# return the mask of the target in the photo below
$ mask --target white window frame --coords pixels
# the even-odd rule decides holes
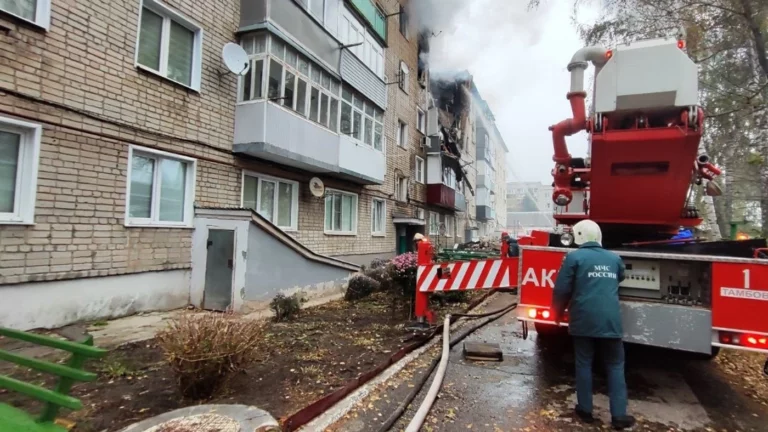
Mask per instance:
[[[158,150],[134,145],[130,145],[128,154],[124,226],[129,227],[160,227],[193,228],[193,223],[197,160],[193,158]],[[156,160],[165,159],[175,160],[187,164],[185,184],[184,211],[183,222],[159,221],[160,182],[158,180],[160,173],[159,165],[155,166],[152,188],[153,188],[149,218],[130,218],[130,209],[132,162],[134,153],[140,153],[145,156],[155,158]]]
[[[182,86],[200,92],[204,33],[201,26],[158,0],[142,0],[140,5],[137,26],[134,63],[135,67],[149,72]],[[170,39],[170,24],[172,20],[194,33],[193,57],[190,81],[189,85],[173,80],[167,76],[168,54]],[[161,42],[159,70],[155,70],[138,62],[139,56],[139,43],[141,32],[142,12],[145,7],[164,18],[161,35]]]
[[[324,25],[327,12],[327,0],[307,0],[306,9],[309,15],[311,16],[319,22]],[[313,8],[313,3],[320,1],[323,5],[323,9],[322,16],[318,17],[312,12]]]
[[[407,123],[403,122],[404,121],[398,119],[397,138],[397,145],[402,148],[407,148],[408,136],[408,127]]]
[[[417,155],[415,158],[415,172],[416,182],[423,184],[425,183],[425,169],[424,171],[425,164],[425,160]]]
[[[451,215],[444,215],[444,222],[446,229],[446,233],[445,237],[453,237],[454,235],[455,224],[454,217]]]
[[[347,45],[353,45],[361,42],[363,44],[348,48],[361,62],[379,78],[384,80],[385,76],[385,63],[384,47],[378,43],[366,26],[359,22],[352,12],[351,13],[345,5],[339,20],[339,37],[342,42]]]
[[[382,153],[386,147],[385,138],[384,117],[385,113],[377,106],[373,104],[356,92],[349,86],[343,86],[340,100],[338,125],[339,133],[345,135],[356,142],[360,143]],[[350,108],[351,116],[350,120],[351,124],[351,133],[347,134],[341,130],[341,117],[344,105],[348,105]],[[365,119],[371,120],[373,129],[370,131],[371,143],[369,144],[365,142],[367,131],[365,128]],[[376,125],[381,126],[381,148],[377,149],[375,146]],[[347,90],[352,96],[352,101],[349,101],[344,98],[344,90]],[[354,120],[356,112],[361,115],[361,124],[358,125]],[[372,107],[374,111],[374,117],[367,114],[366,110],[368,106]],[[361,139],[355,138],[354,133],[359,127],[361,131]],[[362,101],[363,108],[361,109],[356,106],[354,101],[358,99]],[[377,118],[377,112],[379,120],[375,119]]]
[[[439,213],[429,212],[428,229],[429,235],[439,235],[440,215]],[[433,218],[435,223],[433,225]],[[434,232],[433,230],[434,227]]]
[[[257,208],[252,210],[260,214],[259,211],[262,190],[261,183],[263,179],[278,184],[275,190],[275,206],[272,218],[272,223],[283,231],[288,232],[298,231],[299,199],[299,182],[283,178],[266,175],[259,172],[247,170],[242,170],[241,183],[241,207],[245,208],[245,196],[244,198],[246,176],[253,177],[258,180],[256,203]],[[291,226],[280,226],[276,217],[277,216],[278,206],[279,183],[284,183],[292,185],[291,204]]]
[[[401,90],[407,94],[409,93],[408,87],[409,79],[409,73],[410,75],[409,69],[406,63],[401,60],[400,62],[400,66],[398,74],[400,79],[399,80],[398,85]]]
[[[14,211],[10,213],[0,213],[0,225],[34,225],[39,159],[42,134],[42,126],[37,124],[6,117],[0,117],[0,130],[20,134],[20,139],[15,188]]]
[[[395,200],[402,202],[408,202],[408,191],[409,185],[408,178],[404,176],[396,176],[395,193]]]
[[[426,134],[426,116],[425,112],[421,108],[417,107],[417,130],[423,134]]]
[[[36,0],[36,6],[35,17],[31,20],[20,16],[5,10],[2,11],[7,14],[34,25],[48,31],[50,30],[51,8],[51,0]]]
[[[282,45],[282,58],[272,52],[272,44],[276,43],[274,36],[268,36],[265,52],[250,54],[252,71],[256,61],[263,61],[260,92],[262,97],[256,97],[255,75],[251,72],[251,95],[248,100],[243,97],[244,76],[238,77],[238,104],[243,104],[267,101],[294,115],[337,134],[340,133],[341,108],[343,101],[341,97],[341,83],[322,68],[304,56],[284,41],[279,41]],[[281,66],[281,72],[278,99],[269,99],[269,72],[272,61]],[[290,73],[295,76],[293,92],[292,108],[285,106],[285,83],[286,73]],[[318,93],[318,119],[313,121],[310,117],[312,89],[316,89]],[[323,95],[328,97],[326,107],[328,114],[327,123],[320,123],[321,109]],[[290,65],[285,59],[285,52],[289,49],[297,55],[297,66]],[[298,85],[300,80],[306,83],[305,101],[299,101]],[[309,65],[307,75],[300,71],[298,65],[303,59]],[[334,99],[337,103],[335,115],[335,128],[331,127],[334,113],[331,109]],[[251,46],[253,37],[241,39],[241,45]],[[319,80],[313,80],[314,70],[319,71]],[[304,107],[304,113],[299,112],[298,108],[301,103]],[[323,85],[327,82],[328,86]]]
[[[386,221],[387,217],[386,200],[377,198],[373,198],[371,202],[371,231],[373,236],[380,237],[384,237],[386,234]],[[380,230],[376,230],[376,220],[375,215],[376,203],[381,203],[382,207],[382,217],[380,222],[381,224]]]
[[[335,231],[326,229],[326,211],[325,207],[327,203],[324,198],[323,217],[323,223],[324,233],[327,235],[350,236],[357,236],[359,213],[359,195],[355,193],[336,189],[326,188],[326,196],[333,194],[348,195],[354,197],[354,207],[355,213],[352,222],[352,231]]]

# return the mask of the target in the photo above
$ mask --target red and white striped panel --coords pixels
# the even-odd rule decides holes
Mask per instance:
[[[419,266],[417,272],[417,291],[426,292],[443,291],[509,288],[512,281],[513,267],[517,265],[518,260],[508,259],[489,259],[485,260],[459,261],[447,263],[439,263]],[[440,278],[440,273],[444,274]]]

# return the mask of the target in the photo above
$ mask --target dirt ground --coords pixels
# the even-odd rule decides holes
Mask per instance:
[[[715,360],[718,367],[727,374],[732,383],[741,388],[744,394],[748,396],[764,406],[768,406],[768,377],[763,373],[763,369],[766,359],[766,354],[745,351],[729,350],[723,350]]]
[[[401,311],[392,311],[390,299],[379,294],[355,303],[339,301],[304,310],[296,320],[283,323],[269,323],[260,349],[261,358],[246,370],[233,378],[227,391],[206,402],[248,404],[264,409],[277,418],[285,417],[342,386],[349,380],[376,366],[409,341],[411,334],[405,327],[408,317]],[[76,422],[75,432],[116,431],[139,420],[200,402],[182,400],[176,389],[174,375],[164,361],[162,350],[151,340],[122,346],[110,352],[107,358],[89,365],[87,369],[98,371],[99,379],[95,382],[74,385],[72,395],[82,400],[85,409],[75,412],[63,412],[65,417]],[[0,373],[53,389],[54,381],[52,377],[0,362]],[[35,412],[39,407],[38,403],[16,393],[0,390],[0,401]],[[466,309],[469,302],[486,293],[471,293],[466,302],[435,307],[437,314]]]

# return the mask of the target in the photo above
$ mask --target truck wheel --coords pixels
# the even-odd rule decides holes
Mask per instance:
[[[538,322],[534,322],[534,327],[536,331],[540,337],[550,337],[559,335],[563,333],[561,327],[550,324],[546,324]]]

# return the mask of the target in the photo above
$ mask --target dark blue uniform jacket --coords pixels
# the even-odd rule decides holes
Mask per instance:
[[[569,313],[569,333],[574,336],[602,338],[622,338],[622,330],[618,291],[618,284],[624,280],[624,265],[619,255],[602,248],[597,242],[586,242],[577,249],[567,254],[563,261],[555,283],[553,298],[553,311],[557,319],[561,318],[567,306]]]

